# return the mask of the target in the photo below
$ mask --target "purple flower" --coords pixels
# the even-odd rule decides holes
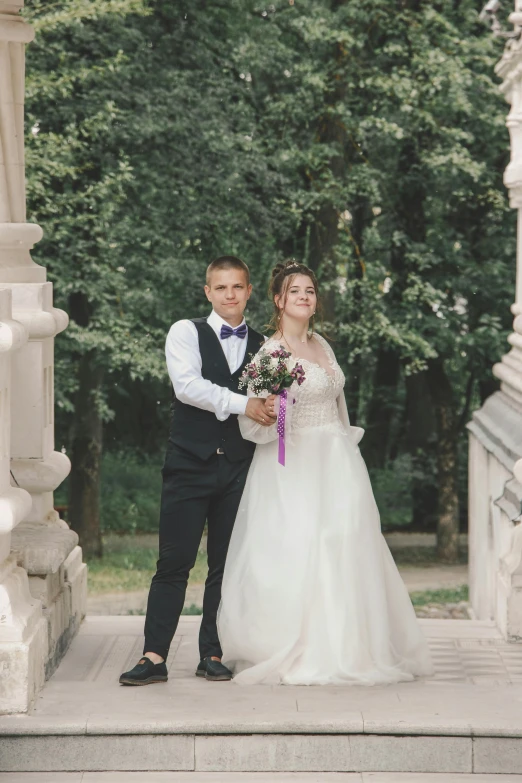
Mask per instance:
[[[280,394],[282,390],[290,387],[292,383],[302,384],[305,378],[302,366],[293,362],[294,366],[290,370],[289,363],[291,353],[280,347],[271,352],[263,351],[252,361],[246,367],[240,381],[240,387],[246,386],[257,394],[264,391],[275,394]]]
[[[269,354],[274,358],[278,358],[284,360],[285,360],[290,357],[291,354],[283,349],[284,348],[278,348],[280,349],[276,349],[272,352]]]

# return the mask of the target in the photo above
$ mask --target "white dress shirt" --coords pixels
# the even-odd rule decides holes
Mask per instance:
[[[246,395],[235,393],[224,387],[219,386],[201,377],[202,363],[199,347],[198,333],[195,324],[189,320],[180,320],[172,325],[168,334],[165,347],[167,367],[176,397],[181,402],[215,413],[218,420],[223,421],[231,414],[244,414],[248,400]],[[248,335],[242,339],[234,335],[222,341],[220,337],[221,326],[227,323],[213,310],[208,319],[208,323],[216,334],[220,343],[232,374],[242,365],[246,350]]]

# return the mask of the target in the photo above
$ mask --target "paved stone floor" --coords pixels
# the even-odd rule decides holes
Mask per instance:
[[[197,767],[201,772],[123,773],[67,773],[38,773],[16,778],[17,760],[11,755],[1,782],[62,781],[148,783],[200,783],[236,783],[278,781],[384,783],[456,783],[489,781],[492,773],[497,783],[502,781],[501,773],[510,773],[505,783],[517,780],[522,768],[522,645],[506,644],[492,624],[472,621],[421,620],[432,651],[436,670],[434,677],[390,686],[365,687],[237,686],[232,683],[210,683],[195,677],[199,617],[183,617],[169,656],[169,683],[141,688],[118,686],[118,675],[136,661],[141,654],[143,617],[88,617],[53,678],[47,683],[30,716],[0,716],[0,753],[20,752],[10,742],[18,736],[24,744],[34,737],[59,751],[68,738],[115,736],[201,735],[201,744],[213,742],[213,759],[219,752],[220,735],[249,736],[291,735],[296,742],[308,742],[307,734],[329,742],[337,737],[378,735],[384,760],[377,767],[354,766],[362,772],[313,775],[262,773],[262,768],[229,767],[230,771],[220,777],[218,767]],[[386,776],[386,738],[394,744],[401,735],[409,740],[423,737],[422,743],[442,742],[435,755],[443,760],[421,770],[455,773],[447,776],[407,776],[408,767],[398,776]],[[54,769],[125,769],[125,766],[99,766],[50,768]],[[484,777],[462,775],[458,772],[489,773]],[[363,771],[371,768],[383,770],[380,774]],[[166,769],[190,769],[182,765]],[[447,751],[450,766],[444,766]]]
[[[274,694],[274,706],[280,698],[287,703],[289,693],[303,694],[309,699],[323,698],[336,692],[346,703],[374,698],[372,694],[406,693],[419,688],[428,688],[449,683],[497,686],[522,686],[522,644],[506,643],[492,623],[471,621],[420,620],[429,643],[435,667],[434,678],[382,688],[347,687],[305,688],[260,686],[247,688],[228,683],[207,683],[193,677],[193,670],[198,660],[197,639],[200,617],[182,617],[168,659],[170,682],[160,687],[173,699],[179,688],[208,697],[210,688],[221,700],[247,696],[253,710],[257,696],[263,700],[268,692]],[[46,687],[32,714],[52,714],[57,707],[66,708],[69,699],[75,702],[74,710],[91,714],[92,704],[79,702],[71,693],[86,687],[94,694],[100,688],[109,688],[116,700],[111,709],[138,699],[140,704],[147,703],[149,693],[160,688],[138,689],[121,687],[116,683],[120,672],[130,667],[141,656],[143,640],[142,633],[144,617],[88,617],[60,667]]]
[[[473,621],[420,620],[431,647],[436,672],[432,678],[389,686],[365,687],[237,686],[232,683],[209,683],[194,676],[200,617],[183,617],[169,655],[169,683],[141,688],[123,687],[118,684],[118,675],[131,666],[141,655],[143,617],[123,617],[88,617],[59,668],[40,695],[30,716],[0,716],[0,731],[7,731],[8,726],[49,724],[66,719],[68,726],[117,722],[158,725],[163,722],[181,721],[227,726],[241,722],[243,718],[255,723],[263,720],[300,722],[304,720],[326,724],[364,720],[367,726],[375,722],[396,729],[398,723],[448,723],[455,727],[494,725],[522,733],[522,644],[506,644],[493,624]]]

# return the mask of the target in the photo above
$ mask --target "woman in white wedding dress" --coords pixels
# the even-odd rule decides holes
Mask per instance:
[[[317,306],[317,283],[311,270],[292,261],[274,269],[271,288],[276,310],[276,332],[264,347],[285,347],[304,367],[306,379],[298,389],[291,416],[291,431],[286,442],[286,466],[279,465],[276,426],[264,427],[240,416],[242,436],[258,444],[256,449],[232,535],[224,575],[218,625],[224,663],[234,671],[236,683],[331,684],[375,684],[409,680],[432,672],[428,649],[408,595],[380,529],[380,520],[367,471],[357,445],[364,431],[349,424],[343,389],[346,380],[327,341],[308,330]],[[273,410],[273,397],[266,403]]]

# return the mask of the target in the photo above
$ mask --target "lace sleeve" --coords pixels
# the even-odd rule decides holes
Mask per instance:
[[[241,434],[244,439],[248,440],[260,445],[265,444],[277,439],[277,429],[275,423],[267,427],[261,425],[244,415],[239,415],[238,420]],[[267,392],[257,395],[249,391],[247,396],[250,398],[254,396],[265,397],[269,396]]]
[[[346,432],[354,444],[357,445],[364,435],[364,429],[356,426],[351,426],[349,419],[349,416],[343,389],[337,398],[337,402],[339,418]]]
[[[356,426],[351,426],[343,388],[340,393],[337,399],[337,405],[339,418],[342,424],[344,429],[354,444],[357,445],[364,435],[364,429]],[[329,360],[332,365],[337,364],[334,351],[328,342],[321,335],[315,334],[314,336],[318,341],[325,351]]]

